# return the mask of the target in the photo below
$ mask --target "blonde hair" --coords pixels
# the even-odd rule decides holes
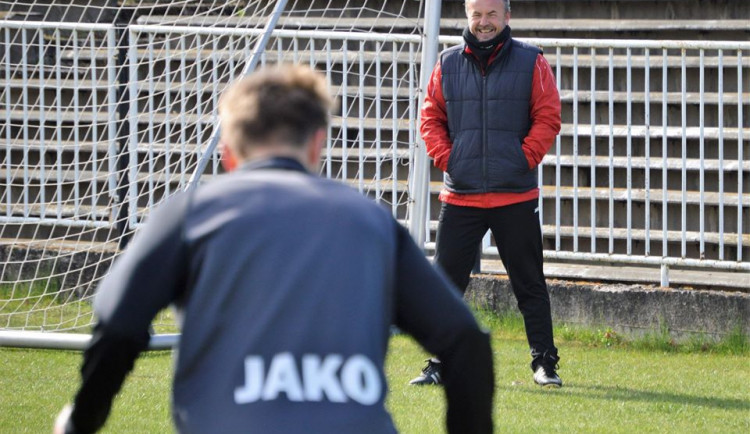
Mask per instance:
[[[221,120],[222,140],[240,157],[247,157],[250,147],[257,146],[289,145],[302,148],[315,131],[326,127],[329,121],[329,113],[333,104],[323,76],[310,67],[295,65],[279,65],[262,69],[230,86],[222,95],[219,104],[219,115]]]

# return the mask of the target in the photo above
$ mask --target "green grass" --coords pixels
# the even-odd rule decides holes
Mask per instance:
[[[612,331],[560,325],[555,330],[562,358],[560,374],[566,385],[560,390],[544,390],[533,384],[522,321],[517,314],[500,315],[479,311],[477,316],[484,326],[491,330],[496,372],[495,423],[497,432],[738,432],[750,432],[750,354],[747,337],[738,332],[719,343],[704,340],[675,343],[661,329],[635,341]],[[4,368],[0,383],[0,433],[48,432],[58,410],[70,400],[77,386],[80,353],[48,350],[0,349],[0,363]],[[395,336],[391,342],[386,368],[390,386],[387,404],[400,431],[404,433],[444,433],[444,406],[442,388],[408,386],[408,380],[416,375],[428,356],[408,336]],[[171,432],[169,397],[172,360],[169,352],[153,352],[141,358],[116,402],[104,433]]]
[[[13,285],[9,284],[0,285],[0,326],[7,329],[52,330],[75,331],[90,324],[92,319],[90,304],[88,300],[80,300],[76,298],[72,291],[60,291],[59,279],[46,277],[38,280]]]
[[[52,331],[70,333],[90,333],[94,320],[94,316],[91,303],[93,298],[89,297],[81,299],[71,290],[61,291],[59,278],[43,277],[36,280],[14,284],[6,284],[0,285],[0,329],[19,329],[39,331]],[[154,330],[158,333],[176,333],[177,329],[171,309],[166,309],[159,314],[154,322]]]

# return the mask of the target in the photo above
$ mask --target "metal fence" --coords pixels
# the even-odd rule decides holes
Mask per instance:
[[[543,49],[556,74],[563,104],[563,129],[539,171],[541,220],[549,259],[749,270],[750,184],[750,131],[750,42],[739,42],[528,39]],[[239,74],[260,31],[147,25],[129,26],[126,46],[114,26],[0,21],[4,52],[1,112],[3,149],[1,222],[36,221],[43,224],[102,227],[113,225],[119,212],[126,212],[130,228],[136,227],[153,206],[178,190],[187,188],[200,160],[208,162],[205,179],[219,173],[218,155],[207,147],[216,119],[214,109],[220,91]],[[414,153],[419,144],[418,122],[421,38],[414,35],[275,30],[260,63],[302,62],[323,70],[342,108],[332,121],[321,174],[346,182],[387,206],[401,220],[424,218],[426,247],[431,248],[437,214],[435,202],[441,183],[440,172],[423,167],[429,192],[414,191]],[[424,215],[408,214],[409,204],[423,200]],[[461,42],[459,37],[440,37],[442,47]],[[10,62],[12,50],[22,54],[20,64]],[[486,237],[484,254],[496,254]],[[48,149],[58,153],[55,159],[44,161]],[[73,192],[63,195],[60,191],[64,183]]]

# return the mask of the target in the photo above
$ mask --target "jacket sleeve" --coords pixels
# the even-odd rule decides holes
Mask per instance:
[[[440,63],[438,62],[432,72],[427,88],[426,94],[420,114],[421,120],[420,130],[422,138],[425,143],[427,154],[434,159],[434,165],[443,171],[447,171],[447,167],[452,145],[449,134],[447,118],[446,105],[442,91],[442,82]]]
[[[527,136],[523,141],[522,148],[529,164],[529,168],[533,169],[538,165],[554,143],[555,139],[561,128],[561,103],[554,75],[549,64],[542,54],[538,54],[532,81],[532,92],[530,102],[530,116],[531,126]]]
[[[184,287],[186,257],[183,248],[182,223],[187,202],[186,195],[179,195],[171,200],[168,204],[154,211],[144,226],[125,251],[114,263],[110,271],[99,286],[94,305],[97,321],[91,341],[84,352],[81,370],[82,382],[74,400],[73,411],[67,423],[66,433],[87,433],[97,431],[106,421],[113,401],[138,356],[148,345],[150,324],[157,313],[177,298]]]
[[[447,424],[449,433],[492,433],[492,403],[494,388],[492,353],[488,334],[480,329],[471,312],[456,289],[441,272],[430,264],[405,229],[399,225],[399,241],[395,300],[396,326],[413,336],[426,350],[438,356],[442,363],[442,374],[447,400]]]

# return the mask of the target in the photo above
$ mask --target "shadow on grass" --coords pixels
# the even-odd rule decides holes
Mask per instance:
[[[666,392],[657,392],[640,390],[617,386],[597,386],[568,384],[558,391],[567,395],[578,396],[584,398],[623,401],[634,401],[660,403],[672,403],[728,410],[735,410],[750,411],[750,400],[696,396],[687,394],[681,394]],[[533,394],[542,394],[546,396],[556,392],[539,388],[532,389],[513,387],[499,387],[509,391]]]

